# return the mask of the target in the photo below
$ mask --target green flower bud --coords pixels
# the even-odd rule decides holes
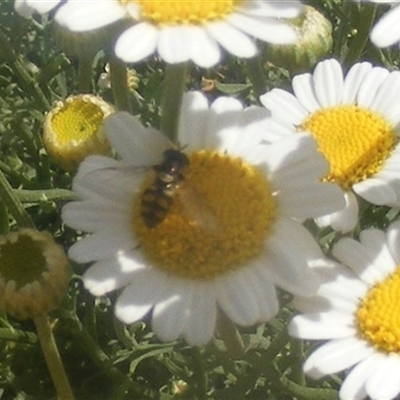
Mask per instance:
[[[293,75],[303,72],[311,68],[321,59],[330,54],[332,46],[332,24],[323,15],[311,6],[305,6],[303,12],[299,17],[285,21],[294,28],[297,36],[297,40],[291,44],[280,45],[268,44],[264,53],[264,61],[286,68]]]

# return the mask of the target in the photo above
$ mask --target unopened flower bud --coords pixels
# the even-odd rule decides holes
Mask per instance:
[[[289,25],[293,27],[297,36],[297,40],[291,44],[279,45],[267,44],[264,59],[266,61],[285,68],[293,75],[307,70],[311,68],[320,60],[330,53],[332,46],[332,25],[323,15],[311,6],[305,6],[303,12],[299,17],[286,21]]]

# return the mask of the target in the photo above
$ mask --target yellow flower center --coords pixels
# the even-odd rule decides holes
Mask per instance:
[[[344,105],[320,110],[311,114],[300,126],[300,130],[304,130],[310,132],[317,142],[319,150],[329,162],[330,170],[324,180],[337,183],[344,189],[349,189],[356,183],[364,180],[376,174],[381,168],[383,163],[390,155],[397,141],[391,125],[384,119],[375,113],[354,105]]]
[[[396,270],[385,279],[372,287],[367,294],[361,301],[357,310],[356,315],[358,328],[361,336],[379,350],[386,352],[400,352],[400,265]]]
[[[140,203],[142,194],[135,199],[133,222],[134,228],[140,240],[141,249],[152,264],[170,273],[181,277],[207,280],[243,266],[262,252],[266,238],[270,232],[276,216],[276,204],[270,185],[262,172],[239,158],[213,152],[200,151],[189,155],[190,164],[184,172],[184,183],[174,193],[173,200],[164,220],[153,228],[147,228],[140,214]],[[153,183],[154,179],[144,182],[142,193]]]
[[[51,123],[53,130],[57,136],[58,142],[61,145],[71,142],[79,142],[84,141],[96,135],[103,120],[104,116],[102,109],[97,105],[82,98],[75,98],[66,102],[60,110],[57,110],[52,118]]]
[[[128,5],[132,2],[140,5],[142,19],[147,20],[156,25],[179,25],[183,24],[194,25],[200,25],[208,22],[222,19],[228,14],[232,13],[236,6],[244,0],[222,0],[208,1],[188,0],[184,1],[176,0],[120,0],[121,4]]]

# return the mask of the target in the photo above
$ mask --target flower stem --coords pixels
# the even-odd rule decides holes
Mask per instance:
[[[35,228],[34,224],[31,218],[23,206],[20,200],[16,197],[12,188],[4,174],[0,170],[0,197],[11,214],[17,223],[21,227],[26,227]]]
[[[127,69],[126,64],[113,55],[110,59],[110,69],[111,87],[114,98],[115,103],[118,110],[123,111],[131,112],[131,107],[129,95],[128,80]]]
[[[264,71],[261,65],[260,58],[258,57],[254,57],[246,60],[246,68],[248,77],[252,84],[255,96],[258,102],[259,97],[266,92],[267,84]]]
[[[42,314],[37,316],[33,319],[36,326],[37,332],[48,368],[50,372],[57,394],[59,400],[73,400],[74,396],[71,388],[60,357],[48,319],[47,314]]]
[[[175,144],[177,140],[177,133],[182,100],[183,94],[186,88],[186,80],[188,69],[188,63],[182,63],[180,64],[167,64],[165,74],[163,85],[162,112],[161,121],[161,131]]]
[[[36,203],[46,201],[70,201],[78,199],[75,193],[67,189],[52,189],[34,190],[16,189],[12,189],[13,194],[20,202],[25,203]]]
[[[91,57],[87,57],[81,56],[79,58],[78,81],[78,92],[81,93],[89,93],[91,90],[92,84],[91,80],[92,76],[92,63],[93,59]]]

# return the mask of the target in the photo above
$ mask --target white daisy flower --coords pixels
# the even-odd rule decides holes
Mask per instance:
[[[400,221],[391,224],[386,234],[378,229],[368,229],[361,232],[359,242],[350,238],[341,239],[333,249],[333,254],[339,261],[348,266],[351,270],[337,263],[331,268],[321,267],[321,273],[324,279],[315,297],[296,299],[296,306],[304,313],[295,317],[289,325],[289,333],[298,338],[320,340],[329,340],[310,355],[304,365],[305,372],[315,379],[349,369],[340,389],[340,400],[360,400],[368,396],[373,400],[389,400],[395,398],[400,392],[400,331],[399,327],[400,311]]]
[[[371,40],[376,46],[381,47],[387,47],[400,42],[400,0],[355,0],[358,1],[364,1],[383,4],[385,3],[392,4],[393,8],[383,15],[383,16],[373,28],[370,35]]]
[[[292,84],[294,95],[281,89],[275,89],[261,96],[261,103],[272,112],[270,131],[273,135],[273,139],[297,135],[301,132],[308,132],[316,140],[319,150],[330,164],[330,170],[323,181],[333,182],[341,187],[347,204],[343,210],[317,220],[320,226],[331,225],[335,230],[348,231],[354,228],[358,219],[358,204],[355,193],[372,204],[400,207],[400,148],[398,143],[400,115],[400,71],[392,72],[380,67],[374,67],[368,62],[358,63],[353,66],[344,77],[342,69],[338,61],[332,59],[318,63],[313,74],[307,73],[294,77]]]
[[[101,1],[70,1],[59,10],[55,17],[58,23],[74,31],[86,31],[102,27],[122,19],[131,20],[132,26],[125,30],[116,41],[115,50],[117,56],[127,62],[137,62],[157,52],[164,61],[173,64],[190,60],[202,67],[209,67],[219,62],[221,55],[220,46],[237,57],[248,58],[256,55],[257,49],[254,38],[267,42],[278,43],[287,43],[296,40],[295,31],[283,22],[281,18],[294,18],[300,14],[302,6],[299,1],[250,0],[182,1],[171,0],[165,1],[143,0],[103,0]]]
[[[31,17],[34,12],[42,13],[46,13],[50,11],[57,5],[62,1],[60,0],[14,0],[14,8],[17,13],[26,18]]]
[[[211,339],[215,329],[218,310],[222,310],[234,323],[248,326],[272,318],[278,311],[275,285],[297,294],[307,295],[316,290],[317,281],[308,264],[322,255],[314,239],[299,222],[343,207],[341,194],[337,187],[320,183],[320,178],[327,170],[327,164],[318,153],[314,142],[309,136],[301,134],[265,147],[260,146],[261,133],[265,128],[268,112],[260,107],[243,108],[239,101],[223,96],[209,106],[205,97],[197,91],[185,95],[178,137],[185,154],[174,151],[189,163],[186,169],[163,175],[158,168],[159,178],[168,181],[175,172],[182,186],[170,192],[157,190],[154,184],[159,183],[151,173],[174,146],[156,130],[144,127],[127,113],[117,113],[105,120],[105,129],[111,142],[121,157],[121,161],[99,156],[88,157],[82,164],[73,184],[73,189],[82,199],[65,205],[62,213],[64,221],[73,228],[91,233],[71,247],[68,255],[78,263],[95,262],[83,276],[83,281],[92,294],[99,296],[113,290],[125,287],[116,304],[116,316],[126,323],[133,323],[151,312],[153,329],[162,340],[169,341],[182,336],[192,345],[203,345]]]

